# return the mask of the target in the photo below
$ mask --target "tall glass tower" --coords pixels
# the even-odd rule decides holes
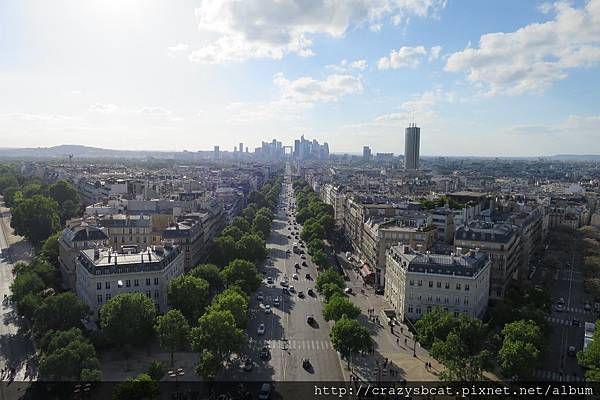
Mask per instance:
[[[419,165],[420,135],[420,128],[415,125],[417,124],[411,123],[405,130],[405,170],[414,170],[418,169]]]

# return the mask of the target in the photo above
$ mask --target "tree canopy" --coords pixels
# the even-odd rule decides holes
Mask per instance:
[[[169,304],[172,308],[178,309],[185,316],[189,323],[193,325],[204,312],[209,303],[210,298],[209,289],[209,283],[203,279],[188,274],[178,276],[172,279],[169,284],[167,296]]]
[[[34,195],[33,197],[25,198],[12,207],[12,212],[11,225],[17,234],[25,237],[35,245],[39,245],[51,235],[60,229],[60,219],[59,206],[53,199],[40,195]]]
[[[239,286],[246,294],[250,294],[258,288],[261,282],[261,279],[254,264],[248,261],[237,259],[229,263],[221,272],[222,277],[227,286]]]
[[[166,314],[157,317],[156,322],[155,329],[158,335],[160,342],[162,348],[169,351],[171,356],[171,367],[174,363],[174,352],[181,349],[184,349],[188,343],[190,328],[188,322],[180,311],[176,309],[171,309]]]
[[[348,367],[350,364],[350,357],[354,354],[371,350],[373,347],[373,341],[366,327],[362,326],[359,321],[344,316],[335,323],[331,330],[330,335],[331,341],[334,348],[337,351],[348,361]]]
[[[134,346],[145,344],[153,334],[154,320],[156,313],[156,309],[153,302],[146,296],[141,293],[124,293],[116,296],[103,305],[100,311],[100,316],[101,326],[108,339],[117,344],[128,346]]]
[[[338,322],[344,315],[350,319],[356,319],[361,313],[360,308],[355,305],[351,302],[344,296],[337,295],[328,299],[323,309],[323,315],[326,321],[333,320]]]

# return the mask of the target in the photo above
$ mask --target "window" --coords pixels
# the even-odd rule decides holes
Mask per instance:
[[[145,235],[143,238],[143,243],[146,243],[147,242],[147,238]]]
[[[459,312],[458,311],[454,311],[454,313],[453,313],[455,318],[458,318],[459,316]]]
[[[449,298],[447,297],[444,298],[444,303],[448,304],[449,302]]]
[[[139,281],[140,280],[136,279],[134,281],[134,286],[137,287],[139,286]]]
[[[130,280],[126,280],[126,287],[131,287],[131,281]]]
[[[154,279],[154,285],[159,285],[159,279],[160,278],[156,277]]]
[[[432,308],[431,306],[427,306],[427,313],[431,312]]]
[[[408,313],[413,313],[413,306],[409,306],[408,309]]]
[[[114,237],[114,243],[117,243],[118,242],[118,238],[116,237]]]
[[[422,280],[418,280],[417,284],[418,286],[422,286]]]
[[[121,238],[121,243],[125,243],[125,238],[123,235]]]
[[[441,282],[438,281],[436,285],[438,287],[436,288],[441,288]]]
[[[101,282],[97,282],[97,290],[101,290],[102,289],[102,285]]]
[[[419,314],[421,314],[421,308],[419,307],[416,308],[416,313]]]
[[[146,278],[146,286],[150,286],[151,284],[151,280],[150,278]]]
[[[98,294],[97,296],[97,300],[98,304],[102,304],[103,300],[103,298],[102,294]]]
[[[464,305],[468,305],[469,304],[469,300],[468,297],[465,297],[464,300]]]
[[[468,291],[469,291],[470,287],[469,288],[469,284],[465,284],[465,289],[463,290]]]
[[[159,298],[159,290],[155,290],[154,292],[154,296],[156,299]]]
[[[110,282],[108,281],[106,282],[105,283],[105,289],[110,289],[111,285],[110,287]]]
[[[436,303],[440,303],[441,301],[441,299],[438,295],[436,298]]]
[[[151,291],[146,291],[146,296],[149,298],[151,298]]]
[[[414,286],[414,280],[410,280],[409,283],[410,286]]]
[[[461,290],[461,285],[462,284],[458,283],[456,285],[456,290]]]
[[[447,282],[445,284],[445,289],[449,289],[450,288],[450,284],[451,283]]]
[[[455,300],[455,304],[459,304],[460,302],[460,301],[459,297],[456,297]]]
[[[110,293],[106,293],[105,295],[106,301],[107,302],[111,299],[111,295]]]
[[[429,281],[429,287],[433,287],[433,281]]]
[[[433,298],[431,297],[433,296],[427,296],[427,301],[431,302]]]

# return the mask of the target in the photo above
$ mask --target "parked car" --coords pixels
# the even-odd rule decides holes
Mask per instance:
[[[308,273],[305,274],[305,279],[310,280],[312,279],[310,274]]]
[[[306,320],[308,324],[313,324],[315,321],[314,317],[311,315],[307,315],[307,316]]]
[[[262,323],[258,326],[257,330],[257,334],[260,335],[264,335],[265,331],[265,327],[264,323]]]
[[[292,277],[294,280],[298,280],[298,274],[296,273],[295,272],[292,276]]]
[[[302,361],[302,365],[304,369],[309,369],[311,367],[310,360],[308,358],[304,358]]]
[[[569,356],[574,356],[572,357],[576,356],[577,351],[576,350],[575,346],[569,346],[567,352]]]
[[[307,265],[306,261],[302,261],[302,266],[307,267]]]
[[[270,314],[272,313],[271,306],[269,305],[265,305],[265,309],[264,307],[265,314]]]
[[[304,294],[303,291],[298,291],[298,297],[300,298],[304,298]]]
[[[307,291],[308,295],[313,296],[314,296],[314,292],[312,288],[309,288]]]
[[[289,292],[293,292],[291,293],[295,292],[295,290],[294,286],[289,286]]]
[[[276,297],[273,301],[273,305],[277,307],[280,305],[280,301],[278,297]]]
[[[273,277],[269,276],[268,278],[267,276],[267,283],[269,284],[273,284],[274,282]]]
[[[344,293],[349,294],[353,293],[352,292],[352,288],[347,287],[347,288],[344,289]]]

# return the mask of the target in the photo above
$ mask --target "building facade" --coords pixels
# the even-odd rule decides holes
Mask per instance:
[[[420,137],[420,128],[415,125],[416,124],[412,124],[405,129],[405,170],[415,170],[419,168]]]

